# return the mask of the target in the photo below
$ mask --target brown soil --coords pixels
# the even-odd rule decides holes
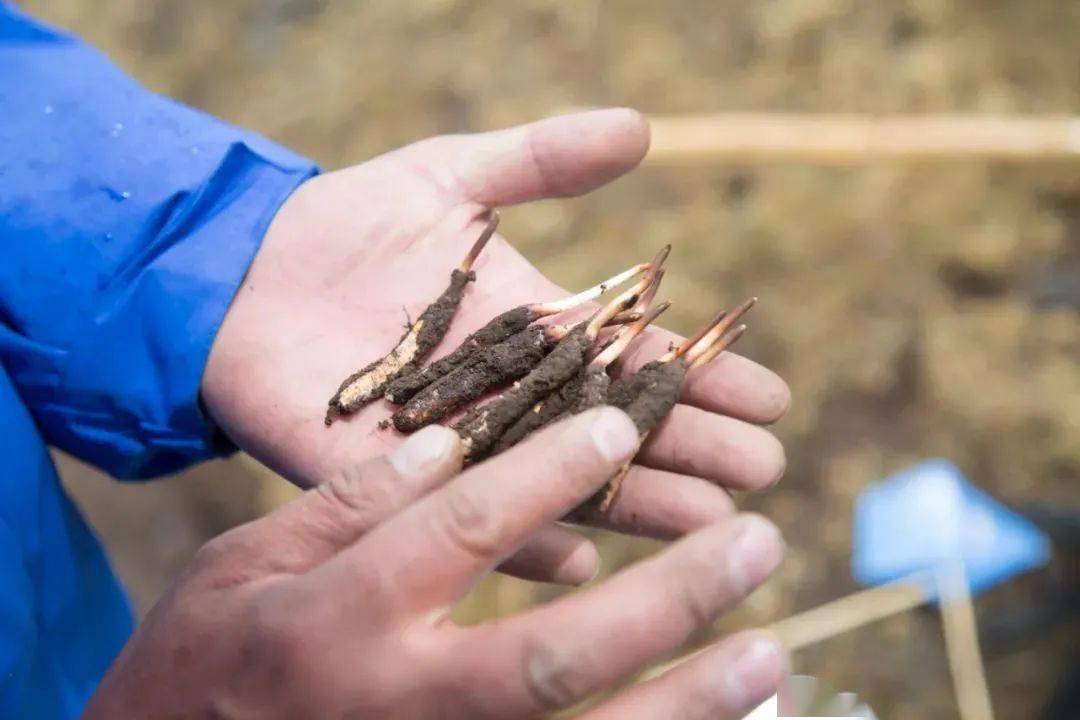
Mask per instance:
[[[647,385],[657,376],[664,372],[663,367],[669,363],[653,360],[641,367],[636,373],[620,377],[612,382],[606,394],[606,400],[608,404],[625,410],[638,396]]]
[[[580,412],[590,408],[595,407],[606,402],[606,396],[611,384],[611,380],[606,367],[601,367],[590,365],[584,369],[584,376],[579,393],[576,411]]]
[[[669,362],[656,363],[642,383],[639,392],[625,407],[626,412],[634,422],[640,434],[644,435],[657,426],[667,415],[676,404],[686,375],[686,368],[681,360],[676,359]]]

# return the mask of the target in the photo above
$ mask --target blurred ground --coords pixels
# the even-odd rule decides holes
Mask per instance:
[[[743,501],[777,520],[792,547],[785,567],[724,626],[764,623],[853,590],[847,567],[852,499],[862,485],[924,456],[948,456],[984,487],[1007,501],[1077,502],[1080,477],[1080,316],[1065,301],[1080,287],[1080,167],[944,163],[917,167],[886,165],[839,169],[799,166],[649,167],[585,199],[508,210],[502,231],[550,275],[569,287],[581,287],[668,241],[675,245],[664,290],[675,302],[668,324],[686,332],[718,307],[752,293],[763,297],[740,351],[780,371],[793,386],[794,408],[777,429],[789,449],[789,473],[779,490]],[[1080,3],[1055,0],[1004,1],[692,0],[670,3],[531,0],[501,4],[445,0],[369,3],[310,0],[113,0],[31,0],[24,7],[86,36],[152,88],[264,133],[335,168],[433,133],[486,129],[521,122],[571,106],[621,104],[656,113],[724,111],[1080,113]],[[65,460],[64,475],[106,541],[141,610],[147,607],[202,540],[276,503],[290,490],[240,461],[213,464],[159,484],[121,487]],[[897,720],[956,717],[938,623],[930,614],[911,614],[828,642],[796,656],[795,667],[861,693],[885,716]],[[988,672],[999,718],[1032,718],[1078,637],[1074,628],[1009,652],[990,652]],[[507,612],[556,591],[506,580],[489,581],[460,608],[464,618]],[[608,571],[654,547],[603,536]],[[980,608],[1002,603],[1000,591],[981,601]]]

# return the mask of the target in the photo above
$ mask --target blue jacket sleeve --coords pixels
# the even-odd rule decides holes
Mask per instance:
[[[83,42],[33,20],[0,0],[0,357],[48,441],[120,477],[146,477],[166,473],[231,449],[200,410],[198,398],[201,377],[214,334],[277,209],[298,185],[317,171],[313,164],[261,138],[144,90]]]

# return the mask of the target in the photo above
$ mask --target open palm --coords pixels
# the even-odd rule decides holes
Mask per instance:
[[[382,399],[328,428],[322,423],[327,400],[344,377],[393,348],[406,324],[443,290],[453,269],[481,230],[485,214],[493,207],[584,193],[627,172],[641,160],[648,146],[648,127],[639,114],[628,110],[605,110],[554,118],[504,131],[429,139],[306,183],[280,209],[216,339],[202,385],[207,410],[240,447],[298,484],[313,485],[337,474],[354,472],[364,460],[398,445],[402,435],[376,426],[393,408]],[[681,403],[651,437],[625,481],[618,501],[599,522],[616,529],[665,538],[674,537],[731,513],[731,499],[721,488],[758,489],[772,484],[783,471],[783,449],[773,436],[757,424],[775,421],[788,405],[788,389],[775,374],[739,356],[727,354],[688,377]],[[497,235],[475,265],[477,276],[436,356],[451,351],[472,331],[509,307],[566,295]],[[588,580],[598,560],[588,541],[563,527],[549,527],[508,568],[521,575],[571,582]],[[626,366],[632,369],[662,353],[676,336],[655,328],[636,344]]]

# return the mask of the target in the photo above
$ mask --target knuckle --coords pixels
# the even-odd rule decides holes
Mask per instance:
[[[677,571],[679,575],[672,584],[678,609],[692,627],[697,628],[708,626],[719,612],[723,599],[726,595],[725,581],[722,573],[718,572],[715,553],[699,552],[685,559]]]
[[[200,575],[206,572],[211,572],[218,568],[236,553],[237,549],[243,545],[242,541],[246,526],[241,526],[231,529],[209,540],[197,550],[188,567],[188,575]]]
[[[479,492],[456,489],[449,492],[446,497],[444,517],[444,531],[452,543],[471,555],[484,559],[494,558],[501,554],[504,531],[504,524],[500,516],[490,502]]]
[[[529,698],[540,710],[549,711],[568,706],[593,692],[593,684],[584,668],[584,659],[558,647],[549,639],[533,637],[524,643],[521,661],[522,680]]]
[[[265,555],[257,528],[258,520],[231,529],[212,539],[199,548],[181,576],[181,582],[190,583],[205,588],[218,590],[241,585],[259,576],[265,567],[260,561]]]
[[[379,482],[377,478],[364,478],[359,468],[353,467],[342,470],[327,481],[317,486],[316,492],[324,499],[329,507],[351,525],[368,523],[384,514],[395,506],[394,494],[388,483]]]
[[[703,587],[701,583],[689,583],[679,587],[677,600],[682,613],[694,628],[700,628],[709,625],[715,613],[715,599]]]
[[[554,186],[559,177],[547,154],[537,145],[538,139],[536,135],[529,133],[525,139],[525,155],[526,159],[525,166],[530,169],[536,181],[544,187]]]
[[[192,572],[197,573],[208,570],[218,565],[221,559],[224,555],[228,532],[227,532],[210,540],[201,546],[196,552],[189,564],[189,568]]]
[[[678,708],[674,716],[678,720],[712,720],[730,709],[728,704],[712,685],[706,686],[697,683],[682,690]]]

